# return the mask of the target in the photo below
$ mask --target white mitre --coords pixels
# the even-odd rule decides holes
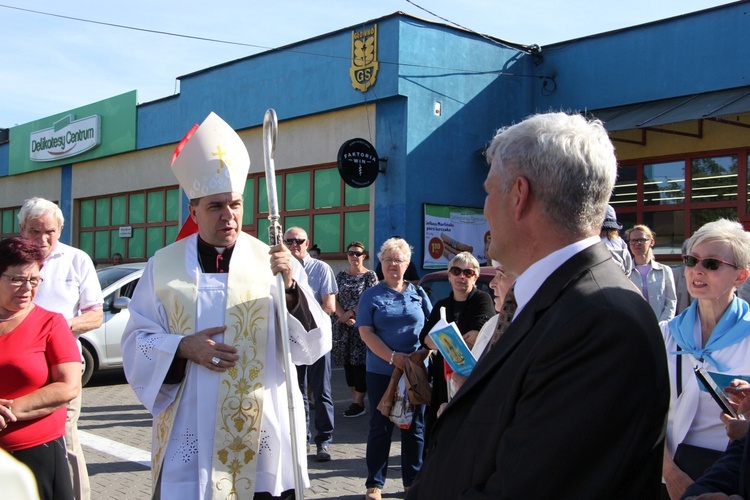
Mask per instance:
[[[216,114],[211,112],[199,127],[190,131],[180,143],[174,153],[171,168],[180,185],[190,200],[211,195],[232,192],[243,194],[250,164],[249,154],[243,142],[236,132]]]

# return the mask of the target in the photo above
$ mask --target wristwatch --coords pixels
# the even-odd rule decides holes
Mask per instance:
[[[295,280],[294,281],[293,279],[292,284],[289,288],[285,288],[285,293],[287,294],[291,294],[296,293],[297,288],[297,284]]]

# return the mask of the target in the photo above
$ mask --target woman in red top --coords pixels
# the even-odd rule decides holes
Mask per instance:
[[[34,305],[33,300],[41,280],[39,273],[44,260],[43,251],[34,243],[17,237],[0,241],[0,382],[0,446],[30,468],[35,476],[41,499],[72,499],[73,495],[63,439],[66,416],[65,404],[77,396],[81,389],[81,357],[74,339],[63,316]]]

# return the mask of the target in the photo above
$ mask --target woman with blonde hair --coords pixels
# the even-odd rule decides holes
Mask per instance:
[[[661,323],[667,354],[671,393],[663,468],[663,475],[669,495],[675,499],[716,460],[728,444],[725,426],[730,418],[722,412],[709,393],[701,389],[693,372],[695,367],[705,368],[711,375],[716,374],[728,379],[747,377],[750,373],[750,306],[736,295],[736,289],[744,283],[750,275],[750,234],[737,222],[721,219],[704,225],[689,239],[687,251],[683,258],[688,293],[695,299],[689,307],[671,321]]]
[[[477,336],[481,328],[495,313],[492,299],[488,293],[478,289],[476,285],[479,275],[479,262],[470,252],[460,252],[452,258],[448,265],[448,279],[452,289],[450,295],[434,304],[432,312],[420,334],[420,340],[427,349],[437,348],[428,334],[441,318],[441,308],[445,308],[446,321],[455,323],[470,348],[474,345]],[[441,404],[449,401],[447,379],[453,375],[440,352],[436,351],[431,354],[429,372],[432,382],[432,399],[425,413],[425,437],[427,438],[437,418],[437,412]]]
[[[362,292],[357,310],[356,326],[367,347],[366,364],[366,382],[371,411],[370,425],[366,448],[366,461],[368,470],[366,500],[380,500],[386,477],[394,423],[375,409],[386,391],[394,368],[404,369],[404,363],[408,355],[419,348],[419,334],[432,309],[432,305],[424,290],[405,280],[404,275],[411,259],[411,246],[402,238],[390,238],[384,242],[378,255],[379,260],[383,263],[383,281]],[[408,428],[401,428],[401,463],[402,481],[405,489],[411,487],[421,466],[424,444],[424,405],[414,405],[412,421]]]
[[[628,231],[629,248],[633,254],[634,266],[629,278],[639,289],[651,307],[659,321],[667,321],[674,318],[677,302],[673,273],[670,267],[661,264],[655,261],[653,252],[654,239],[655,235],[646,225],[637,225]]]

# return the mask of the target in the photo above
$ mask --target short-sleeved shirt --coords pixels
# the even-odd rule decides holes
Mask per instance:
[[[89,310],[101,308],[103,303],[103,296],[94,265],[90,257],[83,251],[64,244],[58,241],[50,255],[45,260],[39,275],[45,280],[39,285],[34,303],[48,310],[62,314],[67,319],[73,318]]]
[[[392,350],[405,353],[410,353],[418,349],[420,344],[419,335],[432,309],[431,302],[421,287],[419,289],[410,283],[404,292],[400,293],[390,288],[381,282],[375,286],[366,290],[362,294],[357,311],[356,327],[365,326],[372,327],[376,335]],[[368,348],[366,362],[366,371],[390,376],[393,369],[392,365],[375,354]]]
[[[339,291],[332,268],[326,263],[322,261],[306,255],[303,260],[302,263],[308,278],[308,283],[313,292],[318,303],[321,303],[322,296],[326,295],[335,294]]]
[[[15,329],[4,335],[0,335],[0,384],[3,398],[12,399],[26,395],[48,384],[51,376],[51,366],[69,362],[80,362],[80,355],[74,339],[62,315],[50,312],[37,305]],[[45,443],[63,436],[65,431],[66,409],[64,405],[52,413],[39,418],[10,423],[8,427],[0,433],[0,447],[10,451],[22,450]]]

